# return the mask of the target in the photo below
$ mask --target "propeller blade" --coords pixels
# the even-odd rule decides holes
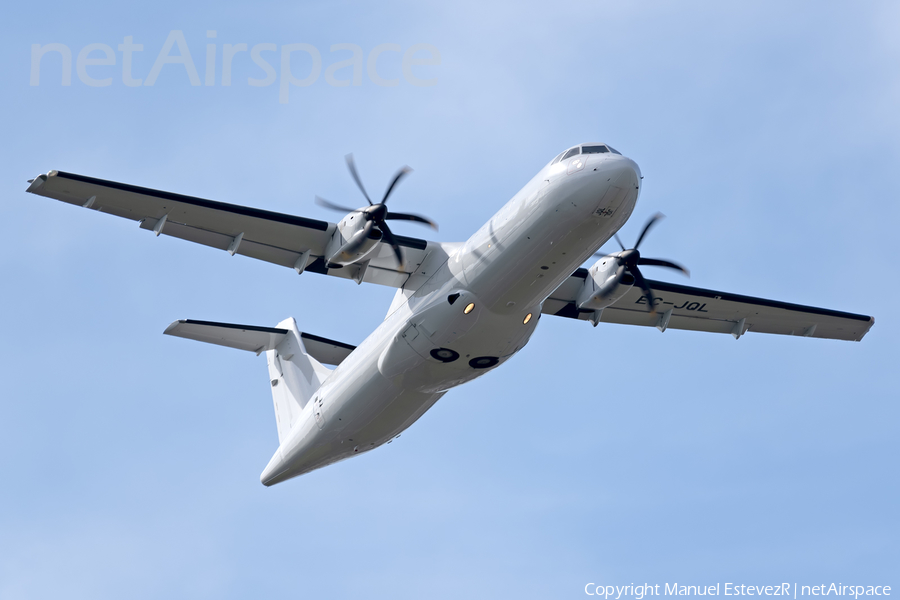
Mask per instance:
[[[332,210],[339,211],[344,213],[355,212],[362,212],[358,209],[345,207],[331,202],[316,195],[315,199],[316,203],[324,207]]]
[[[436,230],[439,230],[437,224],[426,218],[415,214],[394,212],[389,212],[385,218],[387,220],[402,220],[418,222],[429,226]]]
[[[681,271],[689,277],[690,275],[689,271],[684,267],[676,263],[670,261],[659,259],[647,258],[641,257],[638,262],[639,265],[643,265],[665,267]]]
[[[352,153],[345,156],[346,161],[351,174],[354,180],[370,205],[373,205],[373,203],[369,197],[365,189],[357,172],[355,165],[354,159]]]
[[[380,224],[380,229],[384,235],[384,239],[390,244],[394,251],[397,259],[399,268],[402,269],[404,265],[404,260],[402,251],[395,237],[386,223]]]
[[[397,173],[392,181],[388,187],[382,200],[380,204],[386,204],[387,199],[398,182],[406,175],[413,170],[407,166],[403,166]]]
[[[633,249],[638,249],[642,241],[646,234],[653,225],[665,216],[662,213],[658,212],[650,218],[645,226],[638,239]]]
[[[620,247],[623,252],[625,249],[624,245],[619,237],[617,233],[614,236]]]
[[[637,267],[631,267],[629,270],[632,275],[635,279],[635,283],[644,291],[650,306],[650,311],[651,315],[655,315],[657,311],[655,307],[655,298],[651,289]]]
[[[351,254],[355,253],[365,242],[368,238],[375,224],[372,220],[367,221],[361,233],[354,237],[344,248],[344,252]]]

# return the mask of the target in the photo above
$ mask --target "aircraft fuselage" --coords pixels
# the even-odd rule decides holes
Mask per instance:
[[[401,287],[385,321],[332,372],[312,398],[260,477],[263,484],[271,485],[374,448],[394,438],[412,424],[448,390],[473,379],[503,363],[526,345],[539,321],[544,300],[619,229],[630,216],[640,193],[640,168],[629,158],[608,152],[600,154],[584,154],[546,166],[464,244],[443,247],[427,256],[416,275],[421,283],[413,290]]]

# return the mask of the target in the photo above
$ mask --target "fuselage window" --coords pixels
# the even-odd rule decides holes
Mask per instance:
[[[562,157],[565,152],[561,153],[550,163],[551,167],[554,163],[555,164],[560,161]]]
[[[582,153],[588,154],[599,153],[606,153],[610,151],[606,146],[602,145],[594,145],[592,146],[582,146]]]
[[[563,157],[562,156],[562,160],[565,160],[580,153],[580,147],[576,147],[567,151]]]
[[[608,146],[609,150],[613,153],[619,155],[621,155],[621,153],[610,146]]]

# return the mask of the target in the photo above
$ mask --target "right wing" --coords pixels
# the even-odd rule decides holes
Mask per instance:
[[[874,317],[668,283],[646,279],[655,297],[656,314],[651,313],[647,298],[643,291],[635,286],[613,304],[599,311],[577,309],[575,300],[589,272],[582,268],[571,275],[543,304],[542,313],[595,322],[615,323],[656,327],[663,331],[667,328],[732,334],[736,339],[748,331],[763,333],[858,341],[862,339],[874,323]]]
[[[312,272],[400,288],[438,244],[415,238],[395,236],[404,253],[405,265],[400,269],[390,245],[380,242],[365,268],[354,264],[340,269],[326,267],[324,256],[327,246],[338,227],[333,223],[193,197],[57,171],[51,171],[32,180],[27,192],[140,222],[140,228],[171,236],[298,270]]]

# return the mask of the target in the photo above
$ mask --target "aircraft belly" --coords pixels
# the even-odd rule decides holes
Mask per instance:
[[[515,353],[515,342],[526,333],[530,336],[532,328],[513,335],[492,323],[488,324],[490,317],[482,309],[465,315],[462,310],[465,304],[460,304],[453,312],[464,318],[456,320],[450,315],[436,315],[437,310],[427,311],[412,318],[409,325],[384,352],[379,359],[378,365],[380,372],[398,388],[429,394],[440,393],[483,375],[485,370],[472,368],[468,361],[474,357],[497,356],[502,360]],[[456,358],[450,361],[438,359],[433,352],[448,349],[457,354]],[[439,317],[447,323],[445,327],[431,327],[438,324]],[[470,332],[470,327],[477,324],[481,325],[477,333]],[[519,320],[517,329],[524,329]]]
[[[391,440],[411,425],[441,397],[444,392],[430,393],[398,388],[386,380],[374,369],[370,377],[362,377],[357,380],[359,384],[352,397],[343,398],[340,407],[329,413],[326,427],[319,432],[314,425],[299,432],[295,444],[288,449],[281,448],[282,459],[277,475],[264,478],[263,483],[269,485],[298,476],[375,448]]]

